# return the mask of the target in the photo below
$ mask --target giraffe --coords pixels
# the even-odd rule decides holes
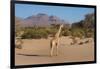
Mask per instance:
[[[54,48],[55,46],[57,50],[56,51],[56,57],[58,55],[58,51],[59,41],[61,31],[63,27],[63,24],[61,24],[58,31],[52,39],[51,38],[50,45],[51,49],[50,50],[50,55],[53,56]]]
[[[23,42],[21,38],[21,37],[24,32],[25,31],[22,31],[15,33],[19,36],[15,37],[15,47],[19,49],[22,49],[22,46]]]

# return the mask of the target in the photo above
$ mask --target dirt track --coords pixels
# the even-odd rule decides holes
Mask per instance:
[[[59,55],[57,56],[50,57],[50,43],[49,45],[50,39],[35,39],[29,40],[25,39],[23,40],[24,44],[22,45],[23,49],[15,49],[15,64],[18,65],[26,65],[35,64],[39,64],[54,63],[58,63],[69,62],[73,62],[88,61],[93,61],[94,59],[94,44],[93,39],[90,38],[89,40],[92,40],[88,43],[87,43],[80,45],[76,44],[74,45],[70,45],[70,44],[72,40],[68,37],[62,37],[60,41],[59,51]],[[78,40],[80,41],[84,41],[88,39],[83,39],[85,40]]]

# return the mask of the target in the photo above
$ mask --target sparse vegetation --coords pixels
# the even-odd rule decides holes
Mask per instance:
[[[60,35],[65,36],[67,36],[78,37],[82,39],[83,38],[94,37],[94,14],[87,14],[85,17],[85,19],[78,22],[72,23],[72,25],[68,24],[65,24],[63,29],[62,30],[62,34]],[[16,24],[16,35],[17,37],[17,32],[21,31],[19,30],[24,30],[24,34],[20,37],[22,37],[22,39],[33,39],[48,38],[50,36],[54,36],[54,34],[58,31],[59,25],[60,24],[51,24],[50,26],[46,27],[32,26],[34,27],[26,27],[22,28],[19,26],[19,22],[17,23]]]
[[[48,37],[48,33],[45,31],[43,30],[45,29],[27,29],[23,35],[22,36],[23,39],[34,39],[32,38],[36,39],[43,38],[47,38]]]

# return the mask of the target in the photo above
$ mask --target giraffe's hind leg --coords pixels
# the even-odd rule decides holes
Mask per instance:
[[[56,56],[57,56],[59,52],[58,49],[58,43],[56,43]]]

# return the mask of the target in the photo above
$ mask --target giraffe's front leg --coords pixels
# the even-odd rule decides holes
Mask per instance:
[[[52,46],[50,53],[51,56],[53,56],[53,54],[54,46]]]
[[[56,43],[52,42],[51,47],[50,55],[53,56],[54,48],[55,44]]]

